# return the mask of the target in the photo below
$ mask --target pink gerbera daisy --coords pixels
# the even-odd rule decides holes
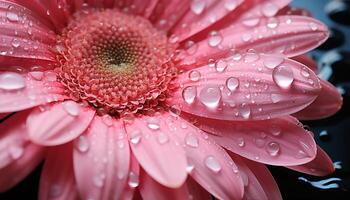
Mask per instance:
[[[303,54],[319,45],[327,39],[328,31],[322,23],[288,8],[289,0],[87,0],[0,0],[0,108],[1,118],[8,116],[0,126],[0,191],[6,191],[27,176],[41,161],[45,162],[40,181],[39,199],[62,199],[106,200],[139,198],[146,199],[210,199],[211,195],[218,199],[281,199],[278,187],[264,164],[281,166],[314,175],[326,175],[334,171],[331,159],[316,145],[311,133],[305,129],[297,119],[317,119],[329,116],[338,111],[342,103],[342,98],[333,86],[315,75],[317,69],[312,60]]]

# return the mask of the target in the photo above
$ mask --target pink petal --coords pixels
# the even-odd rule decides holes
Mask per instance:
[[[140,15],[146,18],[148,18],[152,13],[157,5],[161,4],[161,2],[157,0],[136,0],[130,1],[126,0],[124,4],[121,4],[121,1],[116,1],[114,4],[115,7],[119,7],[120,9],[121,10],[128,13],[129,14],[136,15]],[[112,1],[114,0],[110,0],[108,1]]]
[[[128,183],[125,187],[120,198],[122,200],[128,200],[135,199],[136,187],[138,187],[140,182],[139,177],[140,171],[140,167],[136,159],[133,155],[134,154],[130,154],[130,168],[128,178]]]
[[[66,143],[72,140],[80,135],[90,124],[95,114],[95,110],[88,107],[84,107],[73,101],[65,101],[65,102],[49,105],[42,107],[34,109],[28,118],[27,122],[29,138],[35,143],[42,145],[54,146]]]
[[[15,112],[38,106],[39,105],[46,104],[51,102],[64,100],[66,98],[63,86],[59,83],[51,80],[53,73],[49,72],[44,73],[42,72],[34,72],[35,76],[29,74],[23,75],[15,74],[19,82],[23,82],[24,88],[17,90],[0,90],[0,113]],[[9,72],[0,72],[0,76],[7,74]],[[14,75],[13,73],[10,75]]]
[[[78,199],[78,194],[75,183],[73,170],[72,157],[72,143],[68,143],[70,144],[55,147],[51,149],[47,152],[45,162],[41,176],[40,183],[39,200],[47,200],[51,199],[60,200],[74,200]]]
[[[31,143],[26,138],[27,130],[25,124],[26,119],[28,115],[28,111],[24,112],[17,113],[12,116],[0,124],[0,129],[2,130],[0,136],[0,192],[6,191],[11,188],[26,177],[40,162],[43,156],[43,148]]]
[[[186,185],[187,184],[185,184],[180,187],[175,189],[171,188],[168,188],[160,184],[145,173],[142,173],[141,178],[141,184],[139,189],[143,200],[166,200],[170,199],[175,200],[179,200],[188,199],[189,195],[188,189]]]
[[[190,8],[177,24],[177,25],[174,29],[173,33],[178,37],[180,42],[187,38],[209,27],[225,17],[227,15],[230,13],[234,13],[236,8],[241,5],[245,1],[241,0],[228,0],[224,1],[210,0],[192,0],[191,3]]]
[[[217,61],[216,64],[210,64],[182,74],[178,77],[177,81],[183,88],[174,93],[171,105],[178,105],[184,111],[196,115],[204,117],[226,120],[256,120],[268,119],[291,114],[299,111],[305,108],[315,100],[320,91],[319,79],[313,72],[303,65],[294,61],[275,55],[260,55],[252,52],[242,55],[244,57],[238,61],[232,60],[238,57],[233,57]],[[286,71],[286,79],[277,77],[279,70]],[[201,75],[198,81],[192,78],[194,72]],[[289,80],[290,86],[282,84],[284,80]],[[273,69],[272,68],[278,64],[281,64]],[[216,70],[224,70],[223,73]]]
[[[210,200],[212,199],[210,193],[208,192],[202,187],[194,180],[190,177],[188,177],[187,182],[186,180],[187,185],[190,195],[191,198],[189,199],[198,200]]]
[[[145,116],[137,119],[131,124],[126,126],[126,128],[131,144],[131,148],[134,155],[142,167],[148,174],[150,176],[162,185],[172,188],[179,188],[185,181],[187,176],[186,169],[186,160],[185,153],[182,147],[178,145],[177,137],[169,131],[167,122],[165,120],[169,115],[164,113],[158,116],[150,117]]]
[[[240,122],[234,121],[226,121],[203,118],[192,116],[192,120],[196,121],[196,125],[201,129],[212,134],[208,135],[213,138],[218,144],[235,153],[246,158],[259,162],[274,165],[288,166],[308,163],[315,158],[317,148],[313,138],[300,124],[295,118],[287,116],[270,120],[260,121],[244,121]]]
[[[312,120],[323,119],[331,116],[338,112],[341,108],[343,103],[343,99],[337,88],[327,81],[321,80],[321,83],[322,89],[320,94],[313,103],[306,108],[299,112],[294,114],[298,119],[305,120]]]
[[[226,152],[219,146],[205,133],[190,123],[178,117],[168,117],[168,128],[173,131],[181,140],[187,156],[187,170],[193,179],[214,196],[219,199],[241,199],[243,196],[243,183],[235,164]]]
[[[331,174],[335,171],[332,160],[329,157],[325,151],[323,151],[318,145],[317,150],[317,154],[315,159],[303,165],[293,166],[289,166],[288,168],[293,170],[312,175],[317,176],[325,176]]]
[[[313,71],[314,71],[315,74],[318,74],[318,70],[319,71],[317,63],[310,57],[307,55],[304,54],[302,55],[291,58],[294,60],[303,64]]]
[[[76,139],[75,143],[74,160],[74,170],[79,192],[82,199],[86,199],[91,198],[104,200],[117,199],[121,196],[126,185],[129,171],[130,153],[126,135],[122,124],[119,122],[106,115],[102,117],[95,116],[90,127],[85,134]]]
[[[154,8],[152,13],[149,18],[152,23],[153,23],[155,27],[161,30],[166,31],[173,27],[175,23],[179,22],[178,21],[185,13],[189,9],[190,1],[176,0],[159,0],[156,4]]]
[[[237,25],[235,24],[217,32],[215,37],[209,35],[196,44],[197,51],[191,53],[182,63],[185,65],[200,65],[208,62],[209,59],[217,59],[224,58],[231,54],[233,48],[240,51],[245,51],[251,49],[264,53],[282,53],[288,57],[292,57],[303,54],[320,45],[328,38],[328,30],[326,26],[320,22],[312,18],[297,16],[279,16],[275,18],[261,18],[258,24],[253,28],[245,26],[241,22]],[[218,42],[214,43],[215,40],[220,42],[220,44],[216,45]],[[196,64],[190,63],[195,60]]]

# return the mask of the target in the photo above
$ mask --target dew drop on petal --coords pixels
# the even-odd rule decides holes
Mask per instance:
[[[234,77],[231,77],[227,79],[226,82],[226,87],[232,92],[236,90],[238,88],[239,84],[239,79]]]
[[[88,151],[90,147],[90,144],[87,138],[85,137],[87,136],[83,136],[83,135],[79,137],[75,142],[75,147],[79,152],[84,153]]]
[[[208,42],[209,46],[214,47],[218,46],[222,41],[223,39],[222,35],[219,32],[213,31],[209,33]]]
[[[14,12],[8,11],[6,14],[7,19],[12,22],[18,22],[19,20],[19,16]]]
[[[307,67],[303,67],[301,70],[301,75],[306,78],[310,77],[310,72],[308,68]]]
[[[245,143],[244,139],[240,137],[240,138],[237,139],[237,145],[240,147],[244,147],[245,145]]]
[[[248,51],[244,57],[244,62],[249,63],[254,62],[258,60],[259,60],[260,56],[259,55],[255,50],[251,49],[249,50]]]
[[[147,119],[147,124],[148,128],[152,129],[153,130],[158,130],[160,127],[160,123],[159,119],[155,117],[152,117]]]
[[[218,72],[224,72],[228,65],[226,61],[224,60],[220,60],[218,61],[217,61],[215,65],[217,73]]]
[[[185,143],[187,146],[195,148],[198,147],[199,143],[199,141],[197,137],[195,137],[197,136],[191,133],[188,133],[185,138]]]
[[[131,132],[130,135],[130,142],[135,145],[139,143],[141,140],[142,136],[142,132],[139,130],[135,130]]]
[[[249,119],[251,116],[251,110],[249,106],[242,106],[242,109],[241,107],[240,112],[241,116],[245,119]]]
[[[277,13],[279,9],[274,3],[270,2],[266,3],[262,8],[262,12],[265,17],[271,17],[277,14]]]
[[[185,88],[184,88],[182,92],[182,96],[185,102],[189,104],[192,104],[194,101],[197,95],[197,88],[194,86],[189,86]]]
[[[278,66],[284,62],[284,58],[282,57],[266,57],[263,62],[264,66],[270,69],[273,69]]]
[[[169,139],[168,135],[163,132],[160,132],[157,137],[158,137],[158,140],[159,144],[166,144],[169,140]]]
[[[266,150],[270,156],[277,156],[279,154],[280,150],[280,145],[276,142],[271,142],[267,144],[266,149]]]
[[[29,72],[29,74],[34,80],[41,81],[43,79],[44,73],[40,71],[31,71],[33,72]]]
[[[190,161],[188,161],[187,164],[186,169],[187,173],[192,173],[195,167],[193,163]]]
[[[204,10],[206,6],[206,1],[204,0],[192,0],[191,7],[191,11],[197,15],[200,15]]]
[[[216,173],[220,172],[222,168],[220,164],[216,158],[212,156],[208,156],[207,158],[206,156],[204,163],[205,161],[205,166],[212,171]]]
[[[11,72],[0,73],[0,89],[9,90],[18,90],[23,89],[27,86],[26,85],[24,77],[17,73]]]
[[[139,179],[138,175],[137,175],[133,172],[131,171],[129,174],[128,179],[128,183],[129,187],[134,188],[135,188],[139,186]]]
[[[310,30],[317,31],[318,30],[318,26],[314,23],[312,22],[308,24],[310,25],[308,26],[312,29]]]
[[[281,128],[277,126],[272,126],[270,130],[271,134],[274,136],[280,136],[282,132]]]
[[[279,67],[274,68],[272,75],[274,82],[280,87],[284,89],[286,89],[290,87],[294,80],[294,75],[292,70],[291,67],[282,65],[278,66]]]
[[[14,146],[10,146],[8,150],[9,151],[9,155],[10,155],[12,159],[16,160],[20,158],[24,154],[24,150],[22,146],[16,145],[12,145]]]
[[[218,106],[222,96],[220,88],[219,88],[215,86],[209,86],[202,88],[202,89],[199,94],[199,98],[202,103],[209,108],[215,108]]]
[[[237,6],[237,0],[226,0],[225,4],[224,5],[225,8],[229,11],[230,11],[234,10]]]
[[[252,17],[254,18],[247,18],[242,20],[242,24],[248,27],[253,27],[258,25],[260,21],[260,18],[256,17]]]
[[[200,80],[201,76],[200,72],[196,70],[192,70],[189,74],[189,79],[194,82],[196,82]]]
[[[12,41],[12,43],[11,43],[14,48],[16,48],[20,47],[20,41],[17,39],[15,37]]]
[[[79,115],[80,111],[80,107],[76,102],[72,101],[66,101],[62,103],[62,105],[64,109],[69,115],[74,116],[74,117]]]
[[[274,29],[278,27],[279,23],[278,19],[276,18],[269,18],[267,22],[267,27],[271,29]]]

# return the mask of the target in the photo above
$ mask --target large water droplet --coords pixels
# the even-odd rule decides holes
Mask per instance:
[[[128,179],[128,183],[129,187],[134,188],[135,188],[139,186],[139,179],[138,175],[137,175],[133,172],[131,171],[129,174]]]
[[[197,137],[193,134],[192,133],[188,133],[185,138],[185,143],[187,146],[195,148],[198,147],[199,143],[199,141]]]
[[[218,46],[222,41],[223,39],[222,35],[219,32],[213,31],[209,33],[208,42],[209,46],[214,47]]]
[[[152,129],[153,130],[158,130],[160,127],[160,123],[159,119],[155,117],[152,117],[147,119],[147,124],[148,128]]]
[[[0,74],[0,89],[9,90],[18,90],[22,89],[26,87],[25,79],[20,74],[12,72],[7,72]]]
[[[197,15],[200,15],[204,10],[206,6],[206,1],[204,0],[192,0],[191,7],[191,11]]]
[[[269,143],[268,143],[266,147],[266,151],[268,152],[270,156],[277,156],[279,154],[280,150],[280,145],[276,142],[271,142]]]
[[[221,94],[221,90],[218,87],[214,86],[209,86],[202,88],[201,92],[200,90],[199,98],[202,103],[209,108],[215,108],[218,106],[222,96]]]
[[[226,61],[224,60],[218,60],[220,61],[216,62],[215,67],[216,67],[216,71],[219,72],[224,72],[228,65]]]
[[[240,110],[240,112],[241,116],[245,119],[249,119],[251,115],[251,110],[249,106],[242,106]]]
[[[194,82],[196,82],[200,80],[201,76],[200,72],[196,70],[192,70],[189,74],[189,79]]]
[[[231,77],[227,79],[226,82],[226,87],[232,92],[236,90],[238,88],[239,84],[239,79],[234,77]]]
[[[14,12],[8,11],[6,14],[6,16],[8,20],[14,22],[18,22],[19,20],[19,16]]]
[[[80,113],[80,107],[76,102],[72,101],[66,101],[62,103],[62,105],[64,109],[69,115],[74,116],[78,116]]]
[[[294,80],[294,77],[293,70],[288,66],[281,65],[273,69],[273,74],[272,74],[274,82],[280,87],[284,89],[285,89],[289,88]]]
[[[197,95],[197,88],[194,86],[189,86],[185,88],[184,87],[182,94],[182,96],[185,102],[189,104],[192,104],[194,101]]]
[[[222,168],[220,164],[216,158],[212,156],[208,156],[208,158],[207,156],[205,160],[204,163],[205,161],[205,166],[212,171],[216,173],[220,172]]]
[[[130,135],[130,142],[135,145],[136,144],[138,144],[141,140],[142,136],[142,132],[139,130],[135,130],[131,132]]]
[[[87,138],[87,137],[82,135],[82,136],[79,137],[75,142],[75,147],[79,152],[84,153],[88,151],[90,146],[90,144]]]

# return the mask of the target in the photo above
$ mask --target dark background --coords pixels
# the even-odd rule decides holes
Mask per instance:
[[[325,23],[330,27],[331,33],[330,39],[322,46],[316,50],[310,53],[318,62],[321,72],[323,78],[327,79],[339,88],[344,98],[344,105],[341,111],[333,117],[323,120],[312,122],[302,122],[306,125],[315,133],[315,138],[317,142],[331,157],[337,165],[337,169],[335,173],[327,177],[317,177],[309,176],[279,167],[269,167],[279,185],[284,200],[321,199],[349,200],[350,196],[349,192],[350,186],[350,133],[348,133],[350,129],[350,0],[294,0],[293,6],[301,8],[307,8],[314,16]],[[0,200],[35,200],[37,197],[40,173],[42,166],[40,166],[28,177],[16,187],[6,193],[0,194]]]

